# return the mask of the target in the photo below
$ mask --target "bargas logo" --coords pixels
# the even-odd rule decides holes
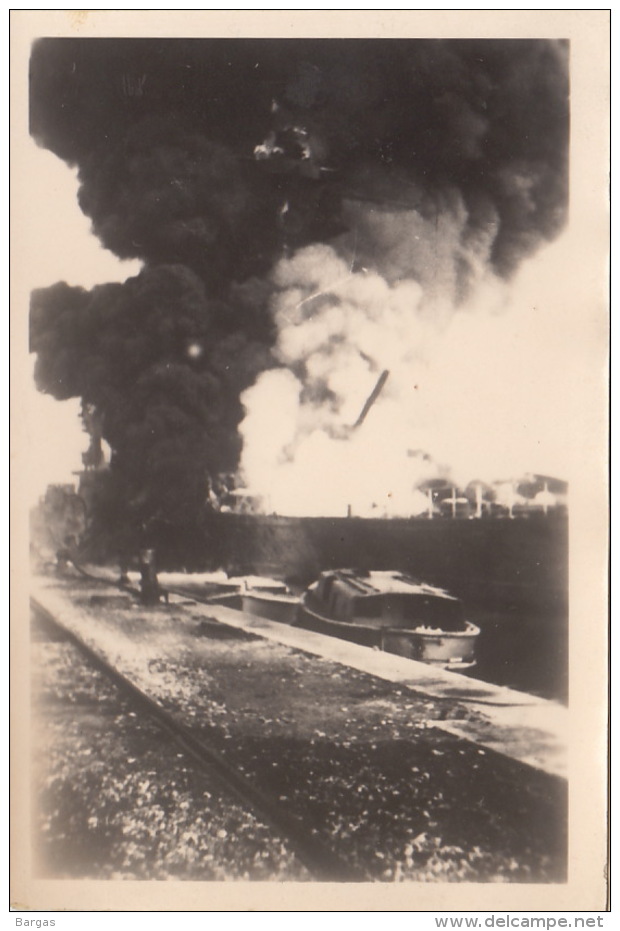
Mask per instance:
[[[51,927],[55,927],[55,919],[23,919],[18,917],[16,920],[16,927],[37,927],[35,928]]]

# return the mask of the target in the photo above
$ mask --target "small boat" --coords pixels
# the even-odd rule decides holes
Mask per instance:
[[[302,595],[297,624],[302,627],[434,665],[459,671],[475,665],[475,643],[480,632],[479,628],[465,618],[462,602],[442,589],[419,581],[409,575],[393,571],[363,571],[342,569],[323,572],[315,583]]]
[[[201,602],[241,609],[280,621],[280,616],[274,616],[274,611],[282,612],[284,607],[278,607],[281,601],[283,606],[288,602],[293,605],[286,614],[286,623],[292,623],[299,599],[292,595],[284,583],[275,579],[256,575],[228,575],[223,569],[209,573],[182,574],[178,573],[160,573],[160,580],[168,591],[189,597],[194,593]],[[272,613],[266,614],[271,599],[277,607],[271,608]]]
[[[284,583],[273,580],[263,580],[246,578],[241,593],[241,602],[243,611],[252,615],[287,624],[293,624],[296,619],[300,599],[290,591]]]

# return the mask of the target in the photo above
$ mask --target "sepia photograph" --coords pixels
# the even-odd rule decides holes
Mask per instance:
[[[315,909],[317,898],[340,910],[473,908],[605,910],[607,899],[607,222],[609,17],[607,11],[291,13],[22,11],[13,14],[14,182],[12,335],[17,579],[12,613],[15,848],[12,907],[42,909]]]

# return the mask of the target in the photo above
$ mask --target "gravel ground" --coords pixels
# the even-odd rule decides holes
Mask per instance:
[[[68,593],[81,614],[75,613],[75,629],[169,712],[210,743],[260,787],[280,801],[289,814],[302,817],[309,829],[370,878],[378,881],[559,882],[566,880],[566,784],[559,780],[434,729],[434,720],[473,716],[467,708],[454,702],[433,701],[368,675],[220,625],[195,608],[175,606],[144,609],[125,596],[107,595],[84,582],[75,582]]]
[[[34,768],[36,825],[34,843],[38,875],[46,878],[192,880],[308,880],[308,873],[271,829],[221,791],[220,787],[197,769],[164,732],[136,709],[66,641],[48,641],[38,624],[38,635],[33,647],[33,695],[37,721]]]

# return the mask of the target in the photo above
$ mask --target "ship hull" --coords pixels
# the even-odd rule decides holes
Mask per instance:
[[[244,592],[242,596],[242,609],[245,613],[290,625],[295,622],[299,605],[299,599],[294,596],[279,595]]]
[[[382,627],[371,627],[351,621],[340,621],[325,617],[309,604],[309,600],[305,594],[301,599],[297,623],[301,627],[359,644],[432,665],[457,671],[473,667],[475,663],[475,645],[480,632],[479,628],[468,621],[464,631],[450,631],[415,629],[407,630]]]

